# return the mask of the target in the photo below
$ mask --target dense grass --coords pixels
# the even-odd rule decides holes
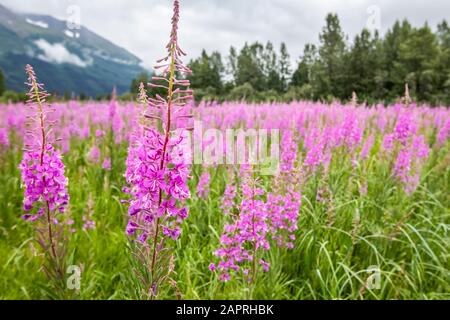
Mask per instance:
[[[174,243],[178,286],[185,299],[443,299],[450,299],[449,258],[450,188],[449,147],[433,151],[423,172],[420,186],[414,194],[408,196],[390,175],[388,165],[380,159],[375,147],[369,161],[353,168],[344,151],[334,156],[328,176],[316,175],[301,186],[303,195],[296,243],[293,250],[272,248],[266,257],[271,263],[270,271],[260,275],[252,293],[243,278],[223,283],[208,268],[209,263],[217,261],[212,252],[218,247],[225,217],[219,208],[225,185],[230,179],[229,168],[219,167],[211,170],[211,192],[206,201],[195,196],[195,188],[203,167],[194,166],[190,183],[193,196],[189,202],[190,216],[184,224],[181,240]],[[71,150],[64,158],[70,183],[70,214],[78,231],[70,235],[69,248],[69,264],[83,265],[81,292],[71,294],[70,298],[83,299],[132,299],[137,298],[128,248],[128,240],[124,231],[126,223],[126,208],[121,202],[127,148],[125,144],[115,147],[112,172],[108,172],[86,160],[90,141],[73,141]],[[0,299],[40,299],[49,297],[47,280],[40,268],[39,250],[33,240],[32,224],[20,220],[22,196],[18,166],[21,156],[18,147],[0,151]],[[366,286],[369,266],[378,266],[381,271],[380,289],[371,289]],[[83,215],[91,209],[98,228],[88,231],[81,230]],[[162,298],[176,299],[175,294],[169,290]],[[366,182],[368,186],[367,194],[360,193],[361,187]],[[264,186],[270,191],[271,185],[268,179]],[[94,200],[91,208],[88,204],[90,198]],[[319,191],[323,200],[316,198]]]

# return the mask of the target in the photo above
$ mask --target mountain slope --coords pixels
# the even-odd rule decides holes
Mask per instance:
[[[26,79],[24,73],[24,67],[28,62],[34,66],[41,82],[45,83],[47,90],[61,94],[65,92],[82,93],[92,96],[109,93],[115,85],[119,93],[128,91],[131,81],[138,74],[144,71],[140,65],[141,60],[126,50],[105,39],[84,27],[78,30],[69,30],[65,22],[49,16],[28,14],[24,15],[17,14],[0,5],[0,68],[5,75],[7,88],[18,91],[24,91],[24,83]]]

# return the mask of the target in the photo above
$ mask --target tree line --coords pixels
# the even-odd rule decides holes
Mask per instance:
[[[354,91],[360,101],[390,103],[402,96],[407,83],[412,97],[415,101],[450,105],[450,28],[445,20],[438,25],[435,32],[426,24],[421,27],[414,27],[406,20],[396,22],[382,38],[379,33],[364,29],[350,42],[342,30],[338,15],[328,13],[325,25],[320,33],[318,45],[306,44],[296,66],[291,66],[291,61],[286,44],[282,43],[278,49],[269,41],[265,45],[258,42],[246,44],[238,50],[231,46],[228,56],[223,58],[219,52],[207,53],[204,49],[199,57],[190,61],[189,66],[194,73],[189,77],[197,99],[218,100],[274,101],[311,100],[330,101],[335,99],[349,101]],[[137,85],[140,81],[148,79],[149,75],[142,75],[132,83],[132,91],[136,91]]]
[[[204,49],[199,57],[190,61],[189,66],[193,72],[189,77],[197,100],[243,100],[252,102],[269,101],[286,101],[301,100],[330,101],[334,100],[349,101],[356,94],[360,102],[366,101],[371,104],[379,102],[390,103],[401,97],[407,83],[413,100],[426,103],[450,105],[450,27],[446,21],[441,22],[434,32],[427,23],[421,27],[414,27],[406,20],[396,22],[384,35],[364,29],[350,41],[343,31],[338,16],[334,14],[327,14],[325,25],[319,35],[318,44],[306,44],[297,64],[293,66],[287,46],[284,42],[277,48],[270,42],[263,44],[258,42],[246,43],[240,50],[232,46],[226,58],[216,51],[209,54]],[[5,90],[4,78],[0,69],[0,100],[7,101],[25,100],[25,94]],[[149,83],[151,75],[144,72],[132,81],[129,94],[124,94],[120,99],[131,100],[136,96],[140,82]],[[70,99],[71,95],[65,94],[62,99]],[[88,99],[83,94],[78,99]],[[103,99],[108,97],[99,95],[98,99]]]

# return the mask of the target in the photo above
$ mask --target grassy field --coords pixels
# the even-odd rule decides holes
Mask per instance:
[[[216,274],[208,269],[209,263],[218,261],[213,252],[218,248],[226,218],[220,208],[225,185],[234,181],[233,167],[219,166],[214,168],[194,165],[191,172],[192,178],[189,182],[192,196],[187,202],[191,214],[183,225],[181,238],[174,243],[176,279],[183,298],[189,299],[450,299],[449,258],[450,188],[449,145],[431,148],[430,154],[422,170],[420,183],[415,192],[409,195],[391,175],[392,164],[382,154],[382,134],[375,136],[375,143],[366,161],[353,164],[351,155],[343,147],[334,149],[328,175],[320,171],[301,182],[302,202],[293,250],[273,247],[263,255],[271,266],[267,273],[260,273],[253,291],[242,277],[236,277],[227,283],[220,282]],[[138,299],[128,239],[124,231],[127,221],[127,208],[122,204],[127,143],[123,141],[113,145],[107,141],[99,144],[102,152],[111,149],[112,171],[104,170],[100,164],[90,163],[87,156],[95,138],[80,139],[72,136],[69,150],[63,157],[69,182],[70,204],[67,216],[74,220],[72,227],[77,231],[68,234],[68,265],[82,265],[81,286],[80,292],[69,292],[67,297],[75,299]],[[18,166],[22,158],[20,132],[10,130],[10,147],[0,148],[0,299],[41,299],[52,298],[52,291],[41,268],[40,251],[33,239],[33,225],[21,219],[23,194]],[[205,200],[195,195],[199,176],[209,169],[211,174],[210,192]],[[379,284],[375,289],[368,284],[371,265],[379,269]],[[83,230],[83,219],[86,215],[96,222],[95,229]],[[273,190],[273,179],[263,176],[262,183],[266,191]],[[176,299],[175,293],[169,289],[159,299]],[[304,153],[302,139],[298,144],[298,154]]]

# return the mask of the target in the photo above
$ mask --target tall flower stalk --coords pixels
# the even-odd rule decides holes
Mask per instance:
[[[280,164],[280,171],[271,182],[274,186],[272,192],[266,192],[262,185],[256,177],[252,167],[243,164],[240,169],[239,177],[242,182],[239,192],[236,192],[236,187],[228,184],[224,192],[223,202],[221,207],[229,222],[225,224],[223,233],[220,239],[220,247],[214,252],[219,261],[217,264],[212,263],[208,266],[210,270],[218,273],[220,280],[224,282],[230,281],[233,276],[242,276],[248,283],[248,298],[253,299],[253,295],[260,271],[268,272],[270,268],[267,252],[274,246],[290,249],[294,249],[295,233],[298,227],[298,221],[301,199],[300,186],[301,172],[296,168],[297,158],[296,143],[291,131],[287,130],[283,134]]]
[[[32,222],[36,222],[36,239],[44,252],[45,260],[43,268],[48,277],[54,282],[58,293],[62,293],[64,289],[64,242],[62,238],[62,228],[59,223],[59,216],[64,212],[69,200],[67,189],[68,180],[65,176],[65,168],[62,162],[60,151],[54,148],[53,143],[51,123],[48,115],[54,110],[46,103],[46,99],[49,95],[44,89],[43,85],[38,82],[33,68],[28,64],[26,68],[29,90],[27,104],[32,111],[28,119],[28,127],[25,139],[25,147],[23,159],[19,166],[21,171],[22,181],[25,188],[24,197],[24,212],[23,219]]]
[[[233,275],[242,276],[248,282],[249,298],[253,298],[253,293],[260,271],[268,272],[271,264],[264,259],[271,247],[276,246],[290,249],[294,247],[295,237],[294,233],[297,229],[299,210],[301,202],[301,194],[292,187],[278,188],[269,194],[260,186],[258,181],[248,173],[242,178],[241,197],[240,201],[235,201],[236,193],[234,187],[227,186],[224,196],[224,201],[230,209],[224,212],[232,222],[226,224],[220,240],[220,248],[215,251],[215,256],[221,260],[217,264],[211,263],[209,269],[218,273],[221,281],[226,282],[232,279]],[[274,179],[280,186],[282,181],[295,181],[296,177],[293,173],[287,171]]]
[[[123,190],[130,194],[129,207],[129,219],[126,231],[128,235],[138,237],[133,243],[132,250],[141,265],[136,269],[142,291],[148,299],[156,299],[160,293],[160,287],[168,280],[176,289],[176,283],[172,276],[174,272],[174,259],[167,241],[179,239],[181,231],[181,224],[188,215],[188,211],[183,205],[183,201],[190,197],[187,181],[189,170],[186,152],[183,147],[186,140],[186,131],[191,115],[187,114],[189,107],[187,102],[193,98],[189,81],[179,78],[191,71],[182,63],[181,56],[185,55],[178,44],[179,1],[175,0],[172,21],[172,28],[166,56],[158,61],[155,69],[160,71],[161,75],[152,77],[153,82],[149,84],[150,89],[164,89],[167,93],[166,98],[156,93],[154,97],[148,97],[145,86],[141,84],[139,98],[143,111],[132,139],[127,160],[126,179],[129,187]]]

